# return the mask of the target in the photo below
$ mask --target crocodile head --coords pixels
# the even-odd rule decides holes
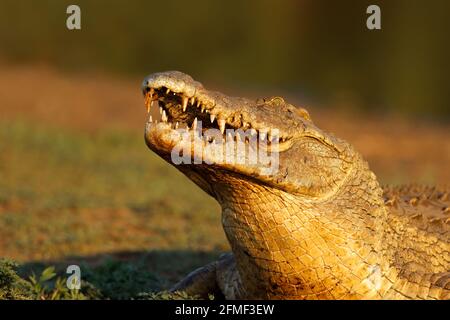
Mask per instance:
[[[156,101],[160,108],[161,120],[149,118],[145,132],[145,139],[148,147],[172,164],[218,201],[222,208],[222,224],[233,251],[242,284],[248,297],[256,298],[307,297],[325,292],[327,287],[352,287],[353,281],[343,270],[353,270],[361,280],[370,276],[374,270],[380,270],[382,255],[374,253],[379,251],[385,213],[378,183],[362,157],[347,143],[316,127],[305,109],[293,106],[280,97],[254,100],[232,97],[206,89],[198,82],[183,73],[173,71],[153,74],[145,78],[142,87],[148,109]],[[233,161],[214,161],[234,150]],[[186,161],[179,161],[180,150],[187,154]],[[177,131],[182,127],[190,129],[182,134]],[[375,258],[366,257],[370,252]],[[216,145],[219,149],[207,149]],[[239,143],[245,147],[239,149]],[[321,281],[316,281],[319,274]]]
[[[276,97],[253,100],[227,96],[221,93],[205,89],[202,84],[194,80],[190,76],[177,71],[150,74],[143,80],[142,89],[148,110],[153,106],[159,108],[160,120],[150,118],[146,125],[145,139],[149,148],[174,165],[209,194],[219,199],[225,183],[229,187],[244,180],[249,185],[258,185],[302,196],[316,198],[335,192],[345,179],[352,167],[355,156],[352,148],[346,143],[326,133],[315,126],[306,110],[289,104],[282,98]],[[182,163],[173,158],[181,156],[180,150],[190,151],[189,160]],[[225,161],[227,154],[235,152],[231,161]],[[218,153],[211,152],[210,146],[215,146]],[[235,144],[230,149],[225,147],[227,143]],[[182,128],[186,129],[185,134],[180,134]],[[194,135],[202,137],[194,140]],[[217,161],[219,153],[222,161]]]

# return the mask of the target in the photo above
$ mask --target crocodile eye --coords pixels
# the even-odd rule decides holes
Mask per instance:
[[[274,98],[270,98],[269,102],[272,104],[276,105],[280,105],[285,104],[285,102],[283,98],[281,97],[272,97]]]
[[[295,108],[295,113],[299,116],[306,120],[311,121],[311,117],[306,109],[302,108],[303,107],[297,107],[299,108]]]
[[[312,120],[307,110],[301,107],[297,107],[290,105],[289,104],[288,109],[289,111],[296,114],[297,115],[301,117],[306,120],[311,121],[313,121]]]
[[[301,117],[305,119],[305,120],[312,121],[310,116],[307,110],[301,107],[297,107],[299,108],[296,108],[296,113]]]

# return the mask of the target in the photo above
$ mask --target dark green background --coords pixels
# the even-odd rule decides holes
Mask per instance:
[[[404,115],[448,120],[450,116],[449,61],[450,1],[428,1],[404,0],[376,1],[319,1],[315,0],[291,1],[217,1],[213,0],[195,1],[115,1],[111,0],[71,1],[19,1],[1,0],[0,5],[0,59],[7,63],[45,62],[70,71],[97,70],[136,76],[164,70],[178,69],[206,82],[252,90],[283,90],[302,97],[308,102],[328,106],[337,104],[373,112],[392,112]],[[65,24],[68,4],[78,4],[82,11],[82,31],[67,31]],[[382,31],[369,31],[366,27],[366,9],[369,4],[378,4],[382,11]]]

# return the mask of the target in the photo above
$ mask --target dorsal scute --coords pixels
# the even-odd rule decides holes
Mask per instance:
[[[386,205],[392,214],[396,214],[402,217],[408,218],[414,226],[427,231],[441,233],[446,233],[450,231],[450,191],[448,187],[433,187],[418,185],[407,185],[403,186],[393,187],[389,186],[383,187],[384,192],[383,196]]]

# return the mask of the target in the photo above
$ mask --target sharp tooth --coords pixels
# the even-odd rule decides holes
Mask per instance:
[[[159,112],[161,115],[163,111],[162,107],[159,107]]]
[[[213,123],[215,118],[215,115],[214,114],[210,114],[210,119],[211,123]]]
[[[251,140],[252,141],[256,140],[257,136],[257,132],[256,130],[252,128],[251,130],[250,128],[250,137],[248,138],[250,143]]]
[[[201,112],[203,113],[205,111],[205,107],[203,104],[201,107]]]
[[[176,129],[178,129],[179,125],[178,121],[177,123],[176,121],[175,128]]]
[[[187,107],[188,99],[187,97],[183,97],[183,112],[185,112]]]
[[[265,140],[266,138],[266,132],[262,131],[261,130],[259,134],[260,136],[260,140]]]
[[[166,94],[169,94],[170,93],[170,89],[168,88],[167,87]]]
[[[162,116],[162,120],[163,122],[167,122],[168,118],[167,120],[167,116],[165,110],[163,110]]]
[[[219,119],[218,121],[219,127],[222,133],[223,134],[225,130],[225,123],[226,123],[224,119]]]
[[[197,106],[198,108],[201,104],[200,100],[197,100]]]
[[[195,97],[191,97],[190,103],[192,104],[190,105],[194,105],[195,101]]]
[[[150,114],[149,121],[149,122],[153,122],[152,116]]]
[[[197,127],[197,116],[194,120],[192,127],[195,131]]]

